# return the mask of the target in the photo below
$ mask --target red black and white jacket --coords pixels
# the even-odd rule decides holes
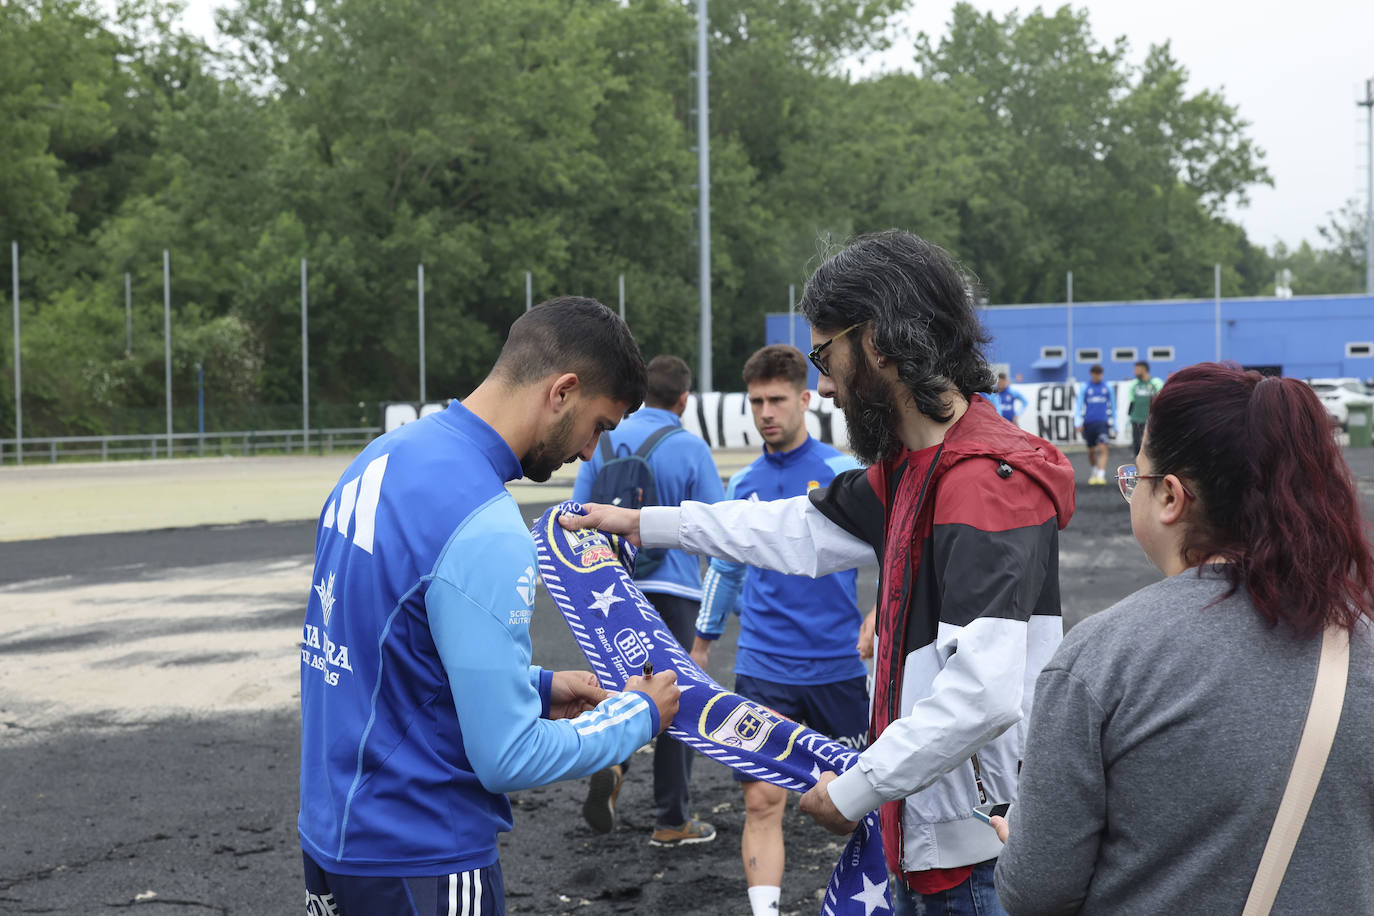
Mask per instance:
[[[790,573],[816,576],[882,561],[871,744],[853,768],[830,784],[831,801],[851,820],[884,805],[884,844],[894,872],[958,868],[997,857],[1001,846],[994,833],[970,814],[981,801],[1014,801],[1036,677],[1062,638],[1058,569],[1058,535],[1075,509],[1073,469],[1055,447],[1005,421],[985,399],[975,397],[938,447],[920,452],[905,452],[869,468],[837,476],[829,487],[801,497],[770,502],[733,501],[644,509],[640,528],[645,547],[675,547]]]

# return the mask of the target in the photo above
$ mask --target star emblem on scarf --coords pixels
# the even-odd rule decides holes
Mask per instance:
[[[891,910],[885,898],[885,884],[871,882],[867,874],[861,875],[864,888],[861,893],[853,895],[851,899],[862,903],[865,908],[865,916],[870,916],[876,909]]]
[[[614,594],[615,587],[612,582],[605,591],[599,591],[592,589],[594,600],[589,603],[590,607],[600,612],[604,616],[609,616],[610,607],[615,603],[622,602],[624,599]]]

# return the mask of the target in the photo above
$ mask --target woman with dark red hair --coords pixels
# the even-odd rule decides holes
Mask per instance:
[[[1320,402],[1305,383],[1205,363],[1173,374],[1152,406],[1138,465],[1120,468],[1117,480],[1130,506],[1132,531],[1150,560],[1168,577],[1074,627],[1038,679],[1020,787],[1008,821],[993,820],[1007,843],[995,873],[997,892],[1008,913],[1241,914],[1265,856],[1264,878],[1279,882],[1272,913],[1374,913],[1374,593],[1374,563],[1355,488]],[[1267,849],[1301,739],[1330,754],[1311,767],[1317,787],[1304,819],[1300,804],[1285,818],[1298,832],[1286,867]],[[1348,682],[1312,704],[1320,656],[1324,673],[1348,671]],[[1309,710],[1336,714],[1334,739],[1321,740],[1309,719]],[[1326,658],[1338,658],[1348,638],[1348,664]],[[1253,903],[1246,913],[1271,911]]]

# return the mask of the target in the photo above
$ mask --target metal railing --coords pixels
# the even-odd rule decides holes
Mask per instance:
[[[258,430],[172,434],[170,445],[166,433],[23,438],[21,456],[19,443],[14,439],[0,439],[0,465],[37,462],[57,463],[62,460],[96,460],[215,456],[220,455],[293,454],[306,452],[306,432],[299,428],[290,430]],[[314,428],[308,431],[308,451],[312,454],[325,454],[339,448],[358,449],[382,433],[381,427]]]

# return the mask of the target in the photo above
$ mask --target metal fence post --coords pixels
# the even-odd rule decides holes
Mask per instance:
[[[301,336],[302,358],[301,368],[302,384],[302,428],[304,440],[308,451],[309,430],[308,331],[308,319],[307,315],[308,301],[307,272],[307,260],[302,257],[301,262],[300,288],[301,292]]]
[[[14,370],[15,388],[15,431],[17,464],[22,465],[23,461],[22,394],[21,362],[19,294],[19,244],[15,240],[12,244],[13,323]]]
[[[424,267],[422,263],[417,266],[418,308],[418,338],[419,360],[419,397],[422,405],[426,400],[425,328],[424,275]]]
[[[788,291],[788,317],[789,339],[789,345],[795,348],[796,344],[795,336],[795,284],[789,284]]]
[[[1221,264],[1214,264],[1214,332],[1215,348],[1214,357],[1216,362],[1220,362],[1222,349],[1221,338]]]
[[[167,447],[168,458],[173,456],[172,445],[173,425],[171,375],[170,302],[170,272],[169,251],[164,248],[163,255],[164,289],[164,331],[165,365],[166,427]]]

